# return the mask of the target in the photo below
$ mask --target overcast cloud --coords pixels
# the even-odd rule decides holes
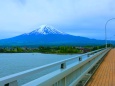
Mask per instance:
[[[111,18],[115,17],[115,0],[0,0],[0,39],[7,38],[21,34],[30,32],[31,31],[37,29],[40,25],[44,24],[51,25],[57,29],[64,32],[78,36],[83,36],[91,38],[100,39],[104,39],[104,26],[107,20]],[[107,30],[108,38],[113,37],[111,36],[115,35],[115,20],[113,20],[109,22],[107,26]]]

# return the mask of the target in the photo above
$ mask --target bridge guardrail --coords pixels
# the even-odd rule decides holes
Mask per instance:
[[[56,71],[58,71],[57,75],[58,74],[60,73],[61,74],[65,73],[64,72],[65,71],[66,71],[65,74],[67,71],[67,70],[72,71],[70,70],[72,67],[74,70],[74,67],[78,67],[77,68],[81,66],[78,66],[78,64],[81,65],[82,67],[84,61],[86,64],[86,62],[91,60],[95,57],[93,56],[96,56],[101,53],[107,51],[109,51],[109,49],[107,49],[103,48],[103,49],[96,50],[91,52],[85,53],[85,54],[74,57],[67,59],[56,62],[50,64],[35,68],[25,71],[11,75],[1,78],[0,79],[0,86],[18,86],[18,84],[17,80],[30,75],[37,73],[43,70],[47,69],[51,67],[53,67],[57,65],[60,65],[60,69]],[[77,64],[74,64],[73,68],[72,66],[71,65],[67,66],[66,64],[69,60],[70,61],[75,59],[79,59],[79,63]],[[83,60],[84,55],[86,57],[87,58]],[[24,86],[29,86],[29,84],[27,85],[25,84]],[[40,79],[43,79],[44,75],[43,77]],[[37,85],[33,85],[31,86],[35,86]],[[82,64],[80,64],[81,62]],[[42,86],[41,84],[40,86]],[[44,84],[43,86],[45,86]],[[48,84],[47,86],[49,86]],[[56,86],[58,86],[57,84]]]

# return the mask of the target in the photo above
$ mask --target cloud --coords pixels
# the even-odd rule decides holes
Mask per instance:
[[[1,34],[6,32],[14,33],[17,32],[17,35],[20,34],[31,31],[35,29],[42,24],[47,24],[55,26],[58,29],[64,32],[70,33],[75,35],[79,35],[94,38],[100,38],[99,35],[102,37],[101,39],[103,39],[103,34],[104,26],[105,22],[110,18],[115,17],[115,1],[113,0],[0,0],[0,32]],[[16,35],[16,34],[9,35],[5,34],[4,35],[4,37],[2,34],[1,38],[10,37]],[[113,23],[110,28],[115,26],[113,25]],[[113,34],[115,33],[109,32]],[[95,32],[97,33],[95,34],[94,34]],[[100,34],[96,35],[98,33]],[[91,33],[90,35],[88,34]]]

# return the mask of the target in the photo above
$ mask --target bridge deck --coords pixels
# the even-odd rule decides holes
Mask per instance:
[[[103,62],[102,62],[100,66],[89,81],[87,85],[88,86],[115,86],[115,49],[112,49],[105,58]]]

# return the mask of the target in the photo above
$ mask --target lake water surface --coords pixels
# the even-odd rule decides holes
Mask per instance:
[[[45,65],[51,63],[65,59],[73,57],[78,55],[79,54],[67,55],[63,55],[49,54],[33,53],[7,53],[9,54],[4,53],[2,54],[0,54],[0,78],[5,76],[9,75],[23,71],[33,68]],[[28,78],[27,78],[22,81],[19,82],[24,82],[24,80],[27,81],[25,80],[30,81],[26,79],[30,79]],[[45,74],[43,73],[39,74],[38,75],[39,76]],[[37,76],[36,75],[34,76],[33,77]]]

